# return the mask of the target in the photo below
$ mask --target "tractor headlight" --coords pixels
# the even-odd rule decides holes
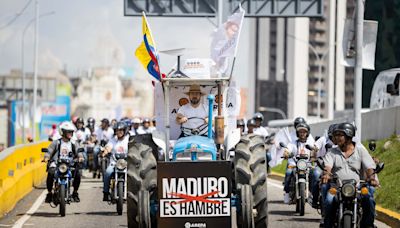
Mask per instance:
[[[63,164],[60,165],[59,168],[58,167],[60,173],[64,173],[67,172],[68,168],[68,166],[67,165],[63,163]]]
[[[345,184],[342,186],[342,190],[341,190],[343,195],[346,197],[350,197],[354,196],[355,192],[355,186],[352,184]]]
[[[124,170],[127,166],[127,161],[124,159],[119,159],[116,164],[117,169],[122,170]]]
[[[301,159],[301,161],[300,159],[297,163],[297,168],[300,170],[306,170],[307,168],[307,162],[306,161]]]

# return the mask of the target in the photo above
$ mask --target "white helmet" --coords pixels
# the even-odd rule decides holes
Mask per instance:
[[[72,132],[76,131],[76,129],[73,123],[69,121],[65,121],[61,123],[59,127],[59,132],[61,136],[65,136],[63,134],[64,131],[74,131]]]
[[[135,118],[131,121],[135,124],[141,124],[142,123],[141,119],[136,117],[137,118]]]

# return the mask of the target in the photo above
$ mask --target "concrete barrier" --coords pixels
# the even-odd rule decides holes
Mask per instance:
[[[378,140],[388,138],[394,134],[400,134],[400,105],[395,107],[385,108],[384,109],[374,110],[362,113],[362,141],[373,139]],[[328,128],[330,124],[336,123],[347,122],[354,122],[354,118],[351,114],[350,116],[338,118],[333,120],[314,123],[310,124],[311,132],[312,136],[322,136]]]
[[[41,163],[42,157],[41,148],[49,146],[49,141],[30,144],[26,144],[8,148],[2,152],[0,152],[0,218],[13,209],[16,203],[32,190],[32,188],[41,184],[46,176],[46,167],[45,163]]]

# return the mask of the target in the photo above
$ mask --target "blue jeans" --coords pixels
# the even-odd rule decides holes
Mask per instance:
[[[100,152],[100,148],[101,149],[99,145],[96,145],[93,150],[93,154],[94,170],[97,170],[99,166],[98,161],[98,156]]]
[[[272,159],[271,154],[270,152],[266,152],[267,166],[268,164]]]
[[[373,227],[374,223],[375,215],[375,203],[374,196],[375,188],[368,185],[368,191],[369,191],[368,195],[361,195],[361,206],[363,211],[363,215],[361,219],[361,227]],[[322,193],[325,197],[324,204],[325,210],[324,227],[333,227],[333,222],[335,218],[336,214],[335,212],[337,208],[338,204],[336,196],[331,195],[328,191],[330,187],[330,184],[322,184]]]
[[[286,169],[284,183],[284,191],[285,193],[289,193],[290,191],[290,180],[293,176],[293,174],[294,168],[291,168],[287,167]]]
[[[310,189],[312,193],[313,201],[313,203],[318,202],[319,198],[319,186],[321,174],[322,174],[322,171],[318,166],[311,170],[310,181]]]
[[[111,164],[107,167],[103,180],[104,180],[103,187],[103,192],[108,193],[110,188],[110,184],[111,176],[114,172],[114,165],[111,165]]]

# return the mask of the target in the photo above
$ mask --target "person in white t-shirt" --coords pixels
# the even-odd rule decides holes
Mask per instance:
[[[143,121],[142,127],[137,130],[137,133],[140,134],[146,134],[153,133],[151,132],[155,129],[153,128],[151,128],[150,123],[151,122],[149,118],[144,118]]]
[[[110,127],[110,123],[108,119],[104,118],[106,119],[101,120],[101,126],[97,130],[95,133],[98,144],[98,145],[95,146],[94,151],[94,168],[96,171],[99,166],[98,161],[99,160],[95,158],[97,158],[100,152],[101,148],[102,147],[106,145],[109,141],[111,139],[114,137],[114,132],[112,128]]]
[[[105,147],[104,151],[102,155],[105,156],[109,153],[113,155],[122,153],[126,155],[128,152],[128,148],[129,136],[127,133],[127,127],[125,122],[121,121],[119,122],[118,122],[115,128],[116,134],[116,136],[109,141]],[[114,171],[114,167],[116,163],[116,162],[113,157],[115,156],[111,156],[110,163],[106,170],[105,174],[104,175],[103,197],[103,201],[108,201],[109,199],[109,191],[111,176]]]
[[[256,126],[253,131],[254,134],[259,135],[264,137],[264,139],[269,135],[266,129],[262,126],[264,119],[264,117],[262,113],[261,113],[258,112],[253,115],[253,119],[255,120]]]
[[[190,90],[186,93],[189,97],[189,103],[184,105],[179,108],[176,118],[177,123],[182,125],[182,132],[180,136],[181,137],[189,136],[194,134],[206,136],[207,134],[208,112],[208,107],[204,104],[201,101],[202,96],[205,95],[201,90],[199,85],[194,84],[190,86]]]
[[[304,123],[299,123],[296,127],[297,138],[299,138],[294,142],[288,144],[284,151],[283,158],[288,159],[288,163],[286,169],[284,183],[284,203],[289,203],[290,197],[289,198],[290,186],[290,181],[293,177],[293,173],[296,166],[296,162],[295,159],[297,155],[307,155],[309,158],[315,155],[305,146],[308,145],[313,146],[315,141],[311,138],[312,140],[308,137],[310,132],[310,128],[308,124]]]

